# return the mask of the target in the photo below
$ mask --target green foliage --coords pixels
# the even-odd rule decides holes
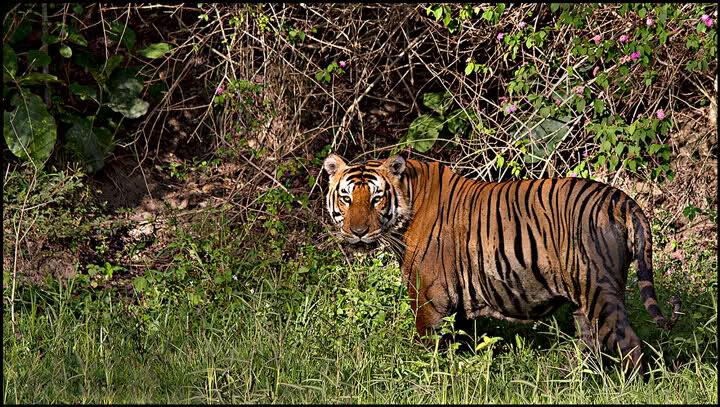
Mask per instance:
[[[329,83],[333,74],[340,75],[344,75],[345,71],[336,61],[332,61],[326,68],[320,70],[316,73],[315,78],[318,82],[322,82]]]
[[[624,123],[618,117],[612,117],[592,124],[587,128],[594,133],[600,148],[596,163],[596,168],[606,165],[612,171],[622,166],[633,172],[644,166],[651,166],[651,179],[663,180],[667,178],[672,179],[674,174],[670,167],[670,155],[669,146],[663,143],[659,137],[666,136],[670,126],[670,121],[646,118],[642,118],[628,125]]]
[[[21,91],[13,96],[11,104],[17,108],[12,112],[4,112],[4,122],[3,131],[6,143],[11,152],[18,157],[32,161],[37,166],[41,166],[48,158],[54,147],[56,139],[56,127],[55,120],[47,110],[41,98],[39,96]]]
[[[470,122],[476,119],[475,115],[461,108],[448,112],[453,103],[450,92],[441,92],[439,93],[425,93],[423,97],[423,102],[425,106],[432,110],[435,114],[424,114],[417,117],[410,125],[407,133],[400,141],[399,146],[409,146],[419,152],[425,152],[431,149],[440,135],[444,130],[454,137],[466,133],[470,126]]]
[[[104,167],[104,160],[114,148],[114,143],[112,134],[108,129],[101,127],[93,130],[92,123],[87,120],[81,119],[71,127],[66,134],[66,146],[75,156],[79,162],[84,162],[87,173],[93,173]]]
[[[165,43],[155,43],[149,45],[146,47],[137,51],[137,53],[147,58],[152,59],[160,58],[164,56],[172,50],[172,45]]]
[[[112,135],[119,132],[123,119],[136,119],[145,115],[150,104],[140,96],[145,86],[137,68],[128,65],[123,54],[97,56],[91,49],[89,41],[79,28],[79,19],[69,17],[60,21],[49,21],[49,33],[41,35],[40,44],[21,42],[34,30],[41,31],[41,20],[27,18],[7,36],[3,49],[3,71],[4,95],[17,109],[5,113],[4,137],[11,152],[22,159],[30,159],[37,164],[45,163],[58,143],[84,166],[90,174],[101,169],[115,145]],[[133,28],[113,21],[106,30],[108,40],[122,44],[129,54],[133,49],[138,38]],[[164,43],[152,44],[137,53],[148,58],[158,58],[169,53],[173,47]],[[67,72],[79,68],[90,76],[75,75],[69,84],[57,77],[67,77]],[[37,93],[45,88],[50,98],[43,101]],[[79,16],[85,10],[78,4],[71,11]],[[70,94],[89,104],[75,103]],[[26,5],[30,15],[35,5]],[[43,73],[41,69],[48,69],[49,73]],[[68,125],[58,127],[60,122]]]

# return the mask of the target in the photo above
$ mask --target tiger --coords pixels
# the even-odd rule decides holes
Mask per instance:
[[[548,316],[563,304],[570,302],[577,307],[573,315],[581,339],[592,349],[604,347],[622,355],[624,368],[643,370],[640,340],[630,325],[624,295],[630,263],[636,260],[638,285],[645,309],[660,328],[669,331],[677,321],[680,310],[680,298],[674,294],[669,302],[673,307],[672,317],[667,321],[659,307],[652,274],[652,238],[650,225],[640,206],[621,190],[600,182],[576,177],[488,182],[466,178],[439,163],[407,159],[395,154],[385,160],[370,160],[362,164],[348,165],[338,154],[329,154],[322,166],[329,176],[326,207],[339,235],[352,246],[382,244],[396,253],[408,292],[418,334],[424,338],[438,328],[444,317],[451,316],[468,321],[483,317],[526,323]]]

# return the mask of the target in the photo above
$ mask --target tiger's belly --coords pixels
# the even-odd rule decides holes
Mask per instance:
[[[487,264],[484,269],[479,270],[476,288],[473,293],[478,297],[476,301],[458,305],[468,319],[472,319],[482,316],[486,316],[518,322],[524,322],[539,319],[548,315],[568,301],[566,294],[557,288],[553,282],[552,274],[542,270],[544,282],[537,278],[539,270],[517,268],[508,270],[503,273],[502,268],[495,268]],[[466,289],[466,294],[471,295],[470,290]]]

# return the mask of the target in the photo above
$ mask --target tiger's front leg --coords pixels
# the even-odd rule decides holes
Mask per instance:
[[[413,271],[404,275],[408,277],[408,291],[411,301],[411,307],[415,316],[416,330],[420,338],[426,337],[432,334],[434,330],[440,326],[443,317],[447,316],[448,306],[446,296],[440,284],[433,284],[434,281],[423,281],[422,274]]]

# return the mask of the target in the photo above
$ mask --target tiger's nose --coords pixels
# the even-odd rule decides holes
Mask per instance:
[[[351,226],[350,228],[353,233],[354,234],[358,237],[362,237],[365,236],[369,229],[369,225],[361,225],[357,226]]]

